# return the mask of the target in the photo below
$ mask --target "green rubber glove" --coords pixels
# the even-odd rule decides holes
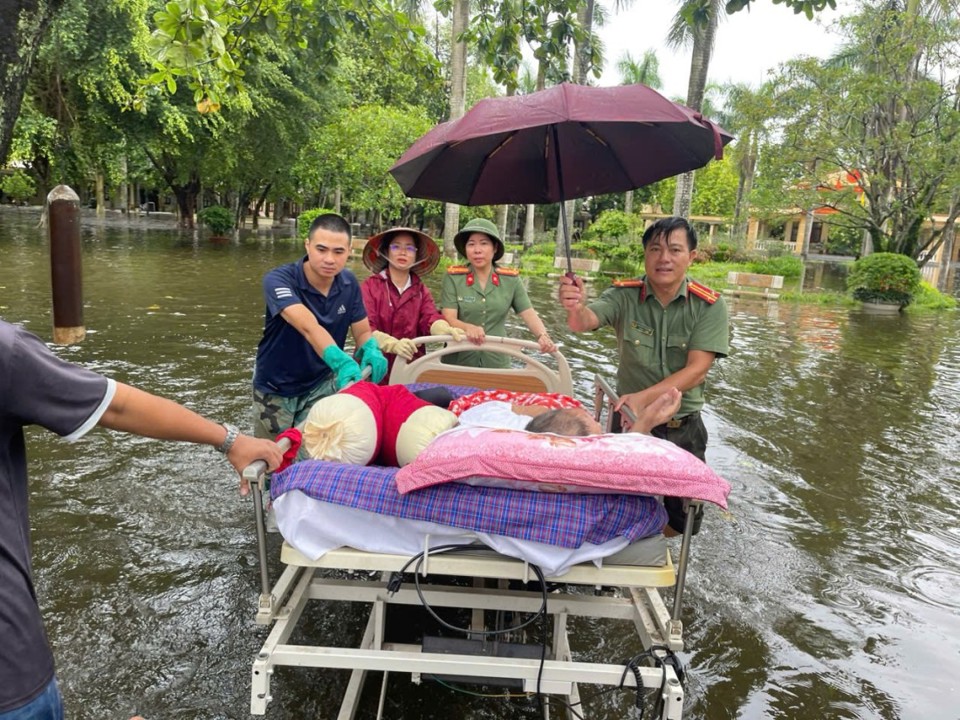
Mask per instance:
[[[361,370],[356,361],[335,344],[327,347],[324,351],[322,358],[325,363],[329,366],[336,376],[337,390],[341,389],[352,382],[359,381],[362,379]]]
[[[361,369],[365,367],[370,367],[371,371],[371,380],[375,383],[379,383],[386,374],[388,366],[387,360],[382,353],[375,338],[371,337],[360,349],[359,356],[360,361],[359,365]]]

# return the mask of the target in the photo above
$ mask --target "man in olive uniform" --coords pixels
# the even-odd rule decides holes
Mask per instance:
[[[673,419],[654,428],[650,434],[670,441],[704,461],[708,436],[700,415],[704,400],[705,378],[716,357],[725,357],[729,351],[729,324],[727,308],[720,294],[688,278],[686,271],[696,256],[697,238],[695,231],[684,218],[672,217],[659,220],[648,228],[643,235],[646,275],[641,279],[616,282],[588,305],[583,282],[578,278],[561,278],[560,301],[567,313],[568,326],[575,332],[591,331],[607,324],[615,329],[619,350],[618,391],[621,395],[617,410],[626,405],[636,414],[666,390],[674,386],[682,392],[681,405]],[[685,516],[681,499],[665,498],[670,528],[679,533],[683,531]],[[695,524],[695,532],[699,530],[699,515]]]
[[[506,318],[511,308],[515,311],[535,337],[543,353],[553,352],[556,348],[537,313],[533,308],[516,269],[497,267],[496,262],[504,255],[504,246],[496,226],[489,220],[478,218],[469,221],[455,237],[454,243],[460,255],[468,260],[467,266],[450,266],[443,280],[440,305],[442,316],[453,327],[461,329],[465,332],[467,340],[476,345],[482,345],[487,335],[506,336]],[[479,367],[505,368],[510,366],[510,358],[504,354],[478,351],[465,351],[442,357],[442,361],[451,364]]]

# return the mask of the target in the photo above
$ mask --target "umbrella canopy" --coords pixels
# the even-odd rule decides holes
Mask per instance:
[[[527,95],[483,99],[460,119],[438,125],[412,145],[390,171],[407,196],[470,205],[555,203],[584,196],[626,191],[697,168],[722,155],[723,147],[733,136],[689,108],[673,102],[643,84],[599,88],[566,83]]]

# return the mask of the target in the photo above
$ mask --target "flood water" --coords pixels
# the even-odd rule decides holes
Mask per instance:
[[[711,507],[694,546],[684,616],[688,674],[686,718],[912,718],[957,720],[960,703],[960,318],[956,312],[873,318],[851,310],[737,300],[731,304],[734,352],[711,372],[708,394],[709,463],[732,484],[729,514]],[[156,442],[97,429],[75,445],[33,428],[29,432],[33,547],[37,586],[70,718],[248,718],[251,664],[268,631],[254,623],[258,584],[251,502],[240,498],[230,466],[210,448]],[[83,248],[87,338],[81,345],[55,349],[59,355],[150,391],[169,396],[211,417],[249,427],[249,379],[262,321],[261,276],[267,269],[300,256],[295,242],[267,237],[220,245],[169,232],[84,227]],[[50,340],[49,248],[35,214],[0,211],[0,315]],[[406,675],[394,675],[385,718],[535,718],[536,706],[529,702],[470,698],[435,685],[413,686]],[[333,718],[348,675],[342,671],[279,669],[267,718]],[[594,373],[614,370],[613,338],[605,332],[579,337],[566,333],[551,281],[530,280],[531,297],[572,363],[578,395],[589,398]],[[585,659],[624,660],[638,652],[625,626],[582,622],[575,652]],[[310,612],[307,633],[331,643],[359,638],[364,617],[343,608]],[[590,718],[637,718],[630,695],[614,692],[589,703]],[[370,675],[360,716],[375,718],[380,675]]]

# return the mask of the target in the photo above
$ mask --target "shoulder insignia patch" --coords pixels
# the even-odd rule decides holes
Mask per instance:
[[[644,281],[638,277],[633,279],[623,279],[613,281],[613,287],[624,288],[642,288],[644,285]]]
[[[520,272],[519,268],[504,268],[496,267],[496,273],[502,276],[515,277],[519,276]]]
[[[720,293],[710,288],[695,281],[688,281],[687,288],[688,292],[700,298],[709,304],[713,304],[720,298]]]
[[[456,265],[447,267],[447,274],[454,275],[464,275],[468,273],[470,269],[466,266],[460,265]]]

